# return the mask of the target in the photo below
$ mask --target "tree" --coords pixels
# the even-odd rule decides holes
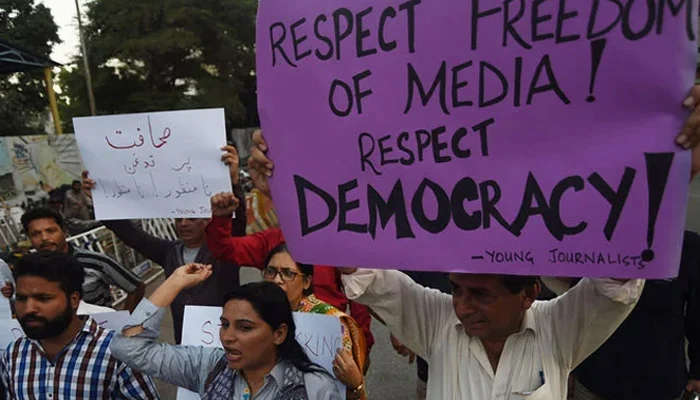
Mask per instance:
[[[225,107],[228,127],[249,126],[257,123],[254,68],[255,64],[254,52],[256,0],[96,0],[88,5],[86,35],[98,113],[103,114],[210,107]],[[82,69],[78,68],[61,74],[61,83],[64,96],[63,113],[68,116],[89,115]],[[64,118],[69,126],[71,118]]]
[[[0,136],[44,133],[43,125],[46,120],[48,104],[45,85],[43,81],[43,70],[28,71],[7,76],[0,76]],[[61,42],[57,34],[58,29],[48,8],[41,4],[35,4],[35,0],[0,0],[0,36],[3,40],[40,56],[49,58],[53,45]]]

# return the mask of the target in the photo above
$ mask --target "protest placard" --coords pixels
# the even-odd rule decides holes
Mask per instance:
[[[123,310],[119,311],[93,314],[89,315],[96,321],[96,323],[100,326],[105,329],[110,330],[117,331],[121,329],[126,323],[130,316],[130,312]]]
[[[12,271],[7,264],[2,260],[0,260],[0,285],[6,286],[7,285],[11,285],[13,288],[17,286]],[[12,311],[11,306],[10,299],[4,296],[0,296],[0,321],[7,320],[12,318]]]
[[[10,299],[7,298],[3,296],[0,296],[0,321],[7,320],[12,318],[12,311],[11,306]]]
[[[317,314],[294,312],[294,317],[296,328],[296,339],[302,346],[311,360],[324,368],[333,376],[332,363],[337,349],[342,348],[342,332],[339,319],[336,317]],[[186,306],[183,319],[183,325],[182,344],[209,347],[222,347],[219,337],[220,318],[222,311],[222,307]],[[182,388],[178,388],[178,400],[195,400],[200,398],[197,394]],[[339,390],[344,399],[345,393],[345,387],[338,382]]]
[[[16,319],[8,319],[0,321],[0,352],[4,354],[4,352],[9,344],[15,340],[20,338],[24,336],[24,333],[18,320]]]
[[[100,326],[105,329],[115,331],[123,327],[127,321],[131,313],[122,310],[120,311],[91,314],[90,315],[96,322]],[[4,351],[9,343],[16,339],[23,337],[24,333],[18,319],[0,319],[0,350]]]
[[[549,1],[365,0],[336,2],[268,0],[260,4],[257,29],[257,72],[261,122],[276,169],[270,186],[286,238],[297,260],[319,264],[427,270],[567,276],[670,277],[677,273],[689,179],[689,156],[673,143],[688,113],[681,105],[695,80],[698,1],[682,0]]]
[[[79,118],[74,119],[77,140],[83,162],[96,184],[93,194],[96,218],[104,220],[111,219],[175,217],[211,217],[209,199],[214,192],[231,191],[231,181],[228,169],[220,160],[226,140],[223,109],[205,109]]]

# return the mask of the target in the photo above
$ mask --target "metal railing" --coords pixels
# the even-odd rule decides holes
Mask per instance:
[[[163,275],[165,271],[159,266],[155,266],[142,255],[119,240],[113,232],[105,227],[99,227],[92,230],[71,237],[66,240],[74,246],[108,255],[123,266],[145,279],[144,283],[148,285]],[[151,219],[141,221],[142,227],[145,231],[157,237],[172,240],[177,239],[172,219]],[[127,296],[121,289],[113,288],[113,295],[114,299],[113,306],[117,306],[123,302]]]
[[[161,218],[159,219],[146,219],[142,220],[142,228],[147,232],[157,237],[170,240],[177,240],[178,238],[175,230],[174,223],[174,219],[165,219]]]
[[[11,217],[3,214],[0,218],[0,247],[5,250],[19,241],[21,237],[22,228]]]

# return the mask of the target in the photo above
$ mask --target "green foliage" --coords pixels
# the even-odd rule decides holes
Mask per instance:
[[[257,124],[254,69],[256,60],[254,52],[256,0],[93,0],[87,12],[86,36],[98,114],[104,114],[211,107],[225,107],[228,128]],[[63,95],[62,113],[68,130],[72,130],[69,117],[89,115],[89,110],[81,60],[77,60],[79,67],[71,71],[64,71],[60,78]]]
[[[45,86],[43,82],[43,70],[32,71],[0,76],[0,136],[43,133],[43,126],[46,120],[48,103]],[[32,52],[36,55],[49,58],[53,44],[60,43],[58,29],[48,8],[41,4],[36,4],[34,0],[0,0],[0,38],[7,42]]]

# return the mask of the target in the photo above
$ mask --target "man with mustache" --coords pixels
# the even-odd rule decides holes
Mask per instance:
[[[565,295],[552,301],[536,302],[541,286],[536,277],[507,275],[451,274],[452,296],[419,286],[403,273],[387,270],[358,270],[354,268],[342,268],[344,289],[348,298],[368,306],[385,321],[391,332],[409,347],[428,360],[432,372],[428,379],[427,398],[510,399],[566,399],[568,374],[607,340],[630,313],[642,292],[643,280],[586,279]],[[693,110],[676,139],[677,144],[692,151],[691,177],[700,173],[700,87],[696,86],[682,105]],[[274,165],[265,153],[269,149],[261,135],[254,142],[250,165],[255,172],[250,175],[262,180],[272,176]],[[277,245],[281,234],[253,237],[248,244],[257,244],[259,248]],[[222,198],[223,202],[232,202],[231,199]]]
[[[112,357],[109,347],[113,337],[113,332],[102,329],[93,318],[77,316],[77,310],[83,294],[84,271],[80,263],[68,253],[56,251],[41,251],[23,257],[16,265],[17,278],[16,313],[26,337],[15,340],[9,344],[0,364],[0,373],[6,397],[12,399],[158,399],[159,395],[152,380]]]
[[[48,208],[36,208],[26,212],[21,218],[24,229],[31,242],[34,249],[41,251],[54,251],[72,254],[83,266],[86,274],[84,286],[85,295],[84,300],[88,303],[105,307],[111,307],[112,301],[110,285],[118,287],[129,294],[126,299],[124,305],[127,310],[132,311],[143,297],[145,286],[139,277],[110,258],[103,254],[74,247],[66,241],[68,234],[65,228],[63,216]]]
[[[0,294],[14,302],[15,298],[15,294],[14,289],[16,285],[12,270],[6,262],[0,259],[0,280],[6,284],[0,290]],[[81,299],[77,311],[77,315],[89,315],[110,312],[115,312],[115,310],[109,307],[105,307],[87,303]]]

